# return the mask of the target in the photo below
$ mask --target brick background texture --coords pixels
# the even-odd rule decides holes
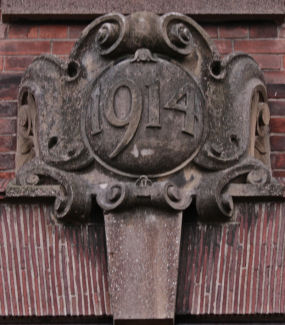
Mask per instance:
[[[46,53],[57,55],[66,60],[74,43],[88,22],[78,23],[58,23],[49,24],[45,22],[39,23],[21,23],[6,24],[2,22],[0,10],[0,177],[8,177],[13,176],[14,170],[16,126],[16,115],[17,111],[16,104],[18,88],[22,73],[32,61],[35,56]],[[221,53],[225,55],[234,51],[242,51],[251,54],[263,69],[267,83],[271,113],[271,134],[272,166],[275,176],[285,177],[285,25],[268,22],[244,22],[202,24],[216,44]]]
[[[221,319],[237,320],[243,314],[243,320],[284,320],[285,308],[285,261],[284,257],[285,247],[285,203],[238,203],[236,222],[221,224],[202,224],[191,222],[191,218],[184,217],[179,272],[176,312],[178,316],[201,319],[210,319],[214,321]],[[0,324],[1,317],[29,317],[88,316],[109,318],[112,314],[107,279],[107,264],[104,240],[105,235],[103,224],[99,222],[97,213],[93,212],[95,223],[70,227],[56,223],[52,219],[52,206],[45,204],[33,204],[5,203],[0,203]]]

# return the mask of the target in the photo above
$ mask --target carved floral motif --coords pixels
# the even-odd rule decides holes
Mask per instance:
[[[258,196],[261,185],[253,180],[261,176],[263,184],[271,184],[270,190],[262,191],[262,196],[283,196],[283,190],[271,177],[269,135],[269,111],[263,74],[254,60],[246,54],[236,52],[223,59],[203,29],[188,17],[174,13],[159,16],[151,13],[141,12],[126,16],[114,14],[105,15],[93,21],[83,32],[73,49],[67,63],[52,56],[37,57],[27,70],[22,80],[19,99],[17,162],[17,178],[7,191],[8,195],[14,196],[20,186],[40,186],[48,184],[59,185],[62,193],[55,201],[55,215],[62,221],[81,220],[90,210],[92,197],[106,211],[125,208],[131,205],[150,205],[179,210],[187,209],[194,197],[198,214],[203,221],[230,220],[234,215],[234,196],[245,196],[248,188]],[[237,184],[244,187],[242,191],[237,192]]]

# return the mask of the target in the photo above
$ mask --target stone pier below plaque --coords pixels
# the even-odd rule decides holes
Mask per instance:
[[[165,211],[152,208],[134,208],[125,212],[114,214],[105,214],[105,226],[107,245],[109,288],[111,296],[114,324],[174,324],[177,284],[179,254],[181,231],[182,213]]]

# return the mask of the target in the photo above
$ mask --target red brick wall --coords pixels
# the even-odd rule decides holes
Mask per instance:
[[[16,103],[18,87],[22,73],[31,62],[34,57],[42,53],[50,53],[66,58],[70,51],[74,42],[79,36],[82,29],[86,26],[87,22],[80,25],[74,24],[48,24],[44,23],[30,24],[3,24],[0,19],[0,177],[13,176],[16,141],[16,118],[17,108]],[[264,72],[267,81],[271,112],[271,136],[272,166],[275,176],[285,177],[285,60],[285,27],[269,22],[239,22],[237,23],[215,24],[204,24],[205,28],[214,40],[221,53],[225,55],[234,51],[243,51],[252,55],[260,65]]]
[[[281,320],[284,325],[285,316],[285,235],[285,204],[275,203],[256,204],[252,203],[238,203],[237,208],[237,215],[234,223],[201,225],[191,221],[184,215],[176,311],[177,315],[186,316],[182,324],[189,324],[201,319],[215,321],[219,321],[219,316],[231,322],[241,319],[253,322]],[[51,317],[68,316],[79,316],[108,317],[112,314],[107,279],[107,264],[104,241],[105,235],[103,225],[98,223],[71,227],[53,222],[52,205],[42,204],[33,204],[5,203],[1,202],[0,210],[0,324],[9,324],[2,317],[6,317],[16,324],[17,316],[39,317],[50,316],[49,323],[55,324]],[[38,324],[46,324],[39,318]]]

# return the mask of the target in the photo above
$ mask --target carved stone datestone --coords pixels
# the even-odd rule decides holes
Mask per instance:
[[[9,197],[55,197],[54,214],[58,222],[90,222],[90,212],[96,202],[104,212],[109,274],[109,283],[114,320],[115,324],[148,323],[170,324],[174,322],[182,214],[193,202],[191,210],[199,222],[225,222],[234,220],[234,199],[238,197],[284,198],[284,189],[271,177],[269,138],[269,113],[266,89],[262,73],[254,60],[245,53],[235,53],[222,58],[203,29],[188,17],[174,12],[161,16],[146,12],[140,12],[129,15],[108,14],[93,21],[82,33],[66,63],[52,56],[37,57],[26,71],[20,87],[16,178],[6,190]]]

